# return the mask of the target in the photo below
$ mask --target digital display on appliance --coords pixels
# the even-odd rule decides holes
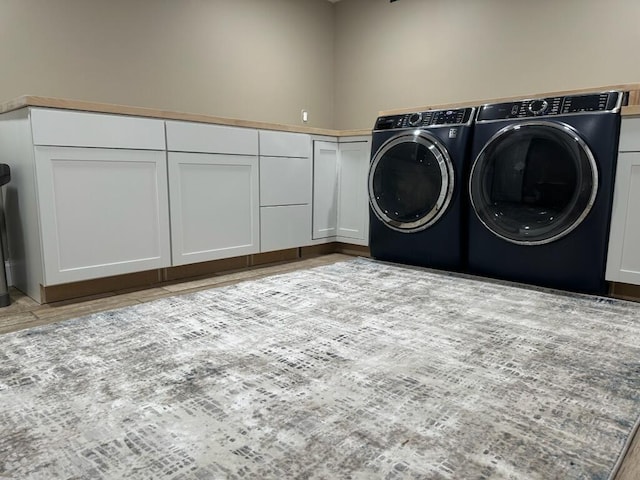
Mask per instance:
[[[584,111],[596,111],[606,109],[607,98],[606,96],[594,95],[586,95],[584,96],[580,96],[568,97],[565,101],[565,105],[564,110],[573,112]]]
[[[377,129],[388,129],[393,128],[394,124],[394,119],[392,118],[380,118],[377,123],[376,128]]]

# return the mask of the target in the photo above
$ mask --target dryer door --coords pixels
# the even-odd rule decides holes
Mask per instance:
[[[553,242],[568,234],[584,220],[594,203],[598,187],[598,174],[594,156],[587,145],[573,128],[563,123],[540,121],[513,124],[501,130],[488,141],[473,163],[469,184],[469,190],[472,207],[479,220],[493,233],[504,240],[521,245],[537,245]]]
[[[370,203],[373,211],[380,220],[391,229],[402,232],[410,233],[426,229],[436,223],[445,212],[452,198],[454,189],[454,170],[449,154],[440,141],[426,131],[415,130],[415,132],[399,134],[383,144],[373,157],[369,173],[368,187]]]

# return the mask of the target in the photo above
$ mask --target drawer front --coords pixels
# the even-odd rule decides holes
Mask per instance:
[[[623,118],[621,124],[621,129],[619,147],[619,151],[640,151],[640,117],[635,118]]]
[[[274,131],[264,131],[260,130],[260,155],[269,156],[292,157],[311,157],[311,137],[307,134],[294,133]]]
[[[260,209],[261,241],[261,252],[265,252],[304,246],[311,243],[311,205],[295,205],[293,206],[271,207],[263,207]]]
[[[258,155],[258,131],[246,128],[232,127],[199,123],[166,121],[167,135],[167,147],[169,151],[212,153],[246,155]]]
[[[34,145],[118,148],[152,150],[165,150],[164,120],[115,115],[79,112],[62,110],[33,108],[30,113],[33,132]]]
[[[301,204],[310,204],[312,195],[312,163],[310,158],[264,157],[260,157],[260,206],[271,206]]]

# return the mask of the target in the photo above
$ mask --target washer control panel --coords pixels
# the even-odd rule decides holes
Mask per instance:
[[[462,125],[470,123],[475,110],[474,108],[464,108],[462,109],[438,110],[431,110],[420,112],[379,117],[376,122],[374,130],[383,130],[413,128],[424,128],[437,126]]]
[[[592,113],[614,111],[620,107],[622,98],[622,92],[604,92],[594,94],[550,97],[535,99],[529,99],[512,102],[485,105],[480,107],[476,121],[484,121],[547,116],[586,113]]]

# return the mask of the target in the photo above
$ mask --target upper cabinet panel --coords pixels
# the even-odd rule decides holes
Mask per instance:
[[[167,147],[169,151],[212,153],[246,155],[258,156],[258,131],[253,129],[190,122],[166,121],[167,133]]]
[[[311,137],[307,134],[260,130],[260,155],[264,156],[287,157],[297,157],[304,158],[311,157]]]
[[[143,118],[128,116],[92,113],[38,108],[32,108],[30,113],[33,132],[34,145],[93,147],[153,150],[165,150],[164,120]]]

